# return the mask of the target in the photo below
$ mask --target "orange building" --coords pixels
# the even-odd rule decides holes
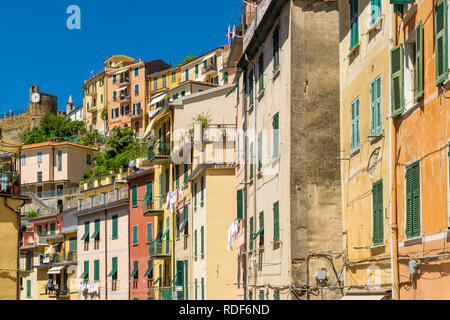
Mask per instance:
[[[449,41],[448,28],[449,5],[447,0],[416,1],[412,3],[396,4],[393,8],[392,32],[394,41],[391,53],[392,139],[392,197],[393,230],[394,244],[398,235],[398,246],[394,250],[394,281],[396,289],[400,291],[400,299],[450,299],[450,230],[450,185],[449,181],[450,133],[450,104],[448,90],[450,90],[448,46]]]
[[[111,131],[113,127],[117,126],[124,127],[130,127],[135,131],[137,136],[143,136],[146,128],[145,123],[146,82],[146,75],[152,73],[171,67],[162,60],[157,60],[145,62],[140,59],[137,61],[130,57],[123,55],[115,55],[108,58],[104,63],[106,70],[108,86],[109,90],[107,99],[108,101],[108,131]]]

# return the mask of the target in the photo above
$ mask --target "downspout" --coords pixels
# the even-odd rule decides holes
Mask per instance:
[[[253,165],[253,180],[254,178],[253,185],[253,216],[254,228],[256,225],[256,220],[257,212],[256,208],[257,202],[257,194],[256,196],[257,191],[256,180],[257,171],[256,162]],[[254,153],[256,157],[256,153],[257,155],[256,148],[257,120],[257,99],[254,94],[254,143],[255,149],[254,147],[255,152]],[[256,78],[255,74],[256,68],[255,64],[249,60],[247,55],[245,52],[245,59],[248,63],[252,65],[253,77],[253,90],[256,90]],[[254,294],[254,298],[256,298],[257,273],[256,264],[255,263],[254,280],[254,286],[253,290]],[[255,18],[257,22],[257,11],[256,9]],[[249,160],[253,162],[255,157],[253,157]],[[250,235],[251,237],[254,235]]]
[[[394,130],[395,137],[393,149],[393,140],[392,131],[394,125],[394,121],[391,114],[389,118],[389,163],[390,161],[389,169],[389,173],[390,215],[390,235],[391,239],[390,243],[391,255],[392,299],[399,300],[399,286],[398,255],[398,236],[397,213],[397,203],[396,199],[397,195],[396,191],[397,179],[396,170],[394,167],[394,173],[392,172],[393,168],[392,156],[395,151],[394,162],[397,163],[396,156],[397,152],[396,141],[396,131]],[[390,16],[390,34],[389,47],[391,52],[393,45],[393,7],[391,6],[389,14]],[[392,99],[389,99],[389,110],[392,110]],[[392,71],[392,67],[389,63],[389,74],[390,76]],[[389,95],[390,97],[392,88],[389,85]],[[392,180],[394,177],[394,187]],[[395,193],[393,192],[393,188],[395,188]],[[393,194],[395,194],[395,199],[393,198]]]
[[[7,198],[8,197],[4,197],[4,200],[5,206],[17,214],[17,224],[18,228],[17,239],[17,245],[16,266],[16,300],[20,300],[20,252],[21,232],[21,217],[20,213],[22,208],[26,203],[25,199],[22,204],[17,208],[17,210],[8,205]]]

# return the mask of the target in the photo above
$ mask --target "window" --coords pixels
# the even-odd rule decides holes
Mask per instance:
[[[130,276],[134,281],[133,285],[133,289],[136,289],[137,287],[137,281],[139,278],[139,271],[138,269],[139,265],[138,261],[133,261],[133,270]]]
[[[95,228],[94,232],[91,238],[92,239],[94,239],[97,243],[100,239],[100,220],[95,220],[95,225],[94,223]]]
[[[181,166],[177,165],[175,167],[176,174],[175,172],[175,178],[176,188],[179,188],[179,181],[180,171],[180,167]]]
[[[84,281],[88,282],[89,280],[89,261],[84,261],[84,271],[81,277]]]
[[[189,169],[187,164],[184,164],[184,185],[187,185],[189,181],[189,171],[188,173]]]
[[[21,166],[25,166],[26,164],[26,155],[21,155]]]
[[[274,31],[273,36],[273,71],[275,74],[278,70],[280,66],[280,51],[279,49],[280,45],[279,41],[280,35],[280,28],[281,27],[277,26]]]
[[[448,27],[448,23],[447,0],[442,0],[436,5],[435,12],[435,37],[436,59],[436,84],[439,85],[448,79],[448,36],[447,31]]]
[[[87,221],[83,224],[85,225],[84,231],[85,229],[85,232],[81,238],[80,240],[82,241],[89,242],[90,225],[89,221]]]
[[[261,93],[264,89],[264,56],[262,52],[258,60],[258,77],[259,89],[259,93]]]
[[[204,236],[205,238],[204,226],[202,226],[201,229],[201,255],[204,255],[205,251]]]
[[[104,96],[102,93],[101,98],[101,103],[105,102],[104,101]]]
[[[117,98],[117,92],[115,91],[113,91],[113,100],[116,100]]]
[[[40,164],[43,162],[42,159],[42,152],[38,152],[37,155],[37,163]]]
[[[404,61],[404,55],[403,44],[401,44],[395,48],[391,50],[391,71],[392,103],[392,116],[394,117],[403,113],[404,109],[405,102],[404,97]]]
[[[132,237],[133,245],[138,245],[138,226],[133,226],[132,231]]]
[[[198,300],[198,282],[196,278],[195,281],[195,300]]]
[[[357,149],[360,145],[360,135],[359,116],[359,97],[353,101],[351,105],[351,150],[353,151]]]
[[[139,75],[139,69],[137,68],[135,68],[135,77],[138,77]]]
[[[264,245],[264,211],[261,211],[259,215],[260,229],[258,233],[260,240],[260,244],[259,242],[260,247],[263,247]]]
[[[176,82],[176,72],[172,72],[172,83]]]
[[[165,172],[166,184],[165,183],[166,189],[166,194],[169,193],[170,189],[170,172],[168,167]]]
[[[27,298],[31,298],[31,280],[27,280]]]
[[[186,92],[184,91],[181,92],[181,97],[185,97]]]
[[[202,300],[205,300],[205,280],[203,277],[201,280],[201,288]]]
[[[381,78],[379,75],[371,84],[370,88],[371,102],[371,136],[377,136],[381,131],[382,126],[381,109]]]
[[[251,252],[253,249],[253,241],[254,243],[253,239],[254,227],[253,222],[254,224],[254,218],[252,217],[250,217],[249,223],[250,229],[249,227],[250,231],[249,236],[250,239],[249,244],[249,248]]]
[[[375,24],[380,17],[381,17],[382,5],[381,0],[371,0],[371,21],[371,25]]]
[[[138,95],[140,90],[139,89],[139,84],[136,84],[135,87],[135,94]]]
[[[197,63],[195,66],[195,74],[197,75],[199,72],[199,66]]]
[[[251,108],[253,106],[254,102],[254,91],[253,84],[254,70],[251,70],[249,76],[249,84],[248,82],[249,90],[249,108]]]
[[[118,284],[114,283],[117,281],[118,271],[118,259],[117,257],[113,257],[112,260],[112,265],[111,263],[112,268],[111,272],[108,275],[108,277],[112,277],[113,282],[112,285],[112,290],[110,291],[116,291],[117,289],[116,285]]]
[[[263,133],[261,130],[258,134],[258,172],[261,172],[263,164]]]
[[[197,257],[198,255],[198,250],[197,252],[198,244],[197,246],[198,242],[198,238],[197,235],[198,233],[196,229],[194,232],[194,256]]]
[[[259,300],[264,300],[264,290],[260,290],[259,293]]]
[[[153,90],[157,90],[158,88],[158,78],[154,78],[153,83]]]
[[[167,84],[166,75],[163,75],[162,80],[162,87],[165,88],[167,87]]]
[[[58,151],[58,156],[57,154],[58,159],[57,162],[58,160],[58,171],[61,172],[62,170],[62,151]]]
[[[420,188],[420,163],[418,162],[407,168],[406,173],[406,234],[407,238],[415,237],[420,236],[421,230],[421,211]]]
[[[253,300],[253,292],[251,291],[249,291],[248,297],[249,295],[249,300]]]
[[[112,239],[118,239],[118,216],[116,215],[112,217]]]
[[[117,79],[117,75],[113,75],[113,83],[116,83]]]
[[[238,220],[242,220],[243,218],[243,189],[241,189],[237,191],[237,218]]]
[[[359,40],[359,11],[358,4],[359,0],[350,0],[350,50],[351,50],[358,44]]]
[[[43,181],[42,174],[42,172],[37,172],[37,180],[39,183]]]
[[[92,156],[91,154],[87,154],[87,156],[86,161],[87,165],[92,165]]]
[[[278,291],[274,291],[274,300],[280,300],[280,291],[276,290]]]
[[[280,232],[279,213],[279,202],[275,202],[273,206],[274,226],[274,235],[273,240],[275,243],[280,241]]]
[[[253,151],[253,141],[250,145],[250,164],[249,168],[250,166],[249,179],[252,180],[253,178],[253,173],[254,169],[253,168],[254,164]]]
[[[56,229],[56,225],[55,223],[51,223],[50,226],[50,233],[51,235],[55,235]]]
[[[226,85],[228,82],[229,77],[229,73],[228,72],[224,72],[224,76],[223,80]]]
[[[137,186],[133,186],[132,189],[132,207],[137,207],[138,205],[138,196],[137,191],[138,193],[138,188]]]
[[[147,226],[147,244],[148,244],[152,243],[153,239],[153,225],[152,223],[148,223]]]
[[[424,53],[423,28],[423,24],[421,20],[416,27],[415,62],[415,101],[417,102],[423,98],[424,92]]]
[[[273,118],[272,126],[273,132],[273,158],[278,158],[279,154],[279,113],[277,113]]]
[[[186,69],[185,72],[185,81],[188,81],[189,79],[189,69]]]
[[[205,196],[204,198],[205,186],[206,188],[205,184],[205,180],[206,180],[204,176],[201,179],[201,204],[201,206],[203,202],[204,204]]]
[[[197,207],[197,183],[195,183],[194,186],[194,197],[193,195],[194,199],[194,206]]]
[[[383,185],[382,181],[373,185],[372,192],[372,199],[373,205],[372,209],[373,217],[373,244],[374,246],[378,245],[382,245],[384,242],[384,230],[383,195]]]
[[[94,263],[94,281],[98,282],[99,280],[100,282],[100,260],[95,260]]]

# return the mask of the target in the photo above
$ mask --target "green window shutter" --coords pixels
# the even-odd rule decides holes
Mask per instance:
[[[279,242],[280,240],[280,235],[279,214],[279,202],[275,202],[273,206],[274,222],[274,242]]]
[[[51,235],[55,235],[56,229],[56,225],[55,223],[51,223],[50,226],[50,233]]]
[[[152,223],[148,223],[147,226],[147,243],[150,244],[153,240],[153,225]]]
[[[90,225],[89,221],[85,222],[85,232],[82,238],[81,237],[82,242],[83,240],[85,241],[89,241]]]
[[[201,202],[204,202],[204,198],[205,184],[205,177],[202,177],[201,180]]]
[[[197,63],[195,66],[195,73],[198,74],[199,72],[199,66]]]
[[[148,181],[146,185],[146,192],[145,201],[148,203],[153,203],[153,181]]]
[[[378,135],[380,133],[382,125],[381,114],[381,78],[379,75],[371,84],[370,88],[371,102],[371,135],[374,136]]]
[[[250,160],[249,158],[250,164],[250,169],[249,178],[250,180],[253,179],[253,170],[254,172],[253,168],[254,164],[252,163],[254,163],[253,154],[253,141],[250,145]]]
[[[189,80],[189,69],[186,69],[185,72],[185,81]]]
[[[153,81],[153,90],[157,90],[158,88],[158,80],[156,77]]]
[[[448,79],[448,35],[447,28],[448,30],[447,21],[447,0],[442,0],[436,5],[435,14],[435,39],[436,61],[436,86],[441,84]]]
[[[89,261],[84,261],[84,279],[85,281],[89,281]]]
[[[175,177],[176,187],[179,188],[179,181],[180,171],[180,167],[179,165],[175,165],[175,172],[176,170]]]
[[[253,292],[251,291],[249,291],[249,300],[253,300]]]
[[[359,0],[350,0],[350,50],[352,50],[356,45],[359,41],[359,11],[358,4]]]
[[[117,215],[112,217],[112,239],[117,239],[118,237],[118,217]]]
[[[198,254],[197,247],[198,249],[198,245],[197,240],[198,242],[197,234],[197,230],[195,230],[194,235],[194,255],[196,258]]]
[[[94,281],[99,281],[100,279],[100,262],[99,260],[95,260],[94,263]]]
[[[261,130],[258,134],[258,172],[261,172],[262,168],[262,156],[263,140],[262,142],[263,134]]]
[[[69,239],[69,252],[77,252],[77,238],[75,237]]]
[[[58,151],[58,171],[62,171],[62,151]]]
[[[195,183],[194,186],[194,205],[196,208],[197,204],[197,183]]]
[[[242,220],[243,218],[243,190],[241,189],[237,191],[237,218],[238,220]]]
[[[170,172],[168,168],[167,168],[165,173],[166,177],[165,175],[166,181],[165,181],[166,183],[166,194],[169,193],[170,189]]]
[[[260,290],[259,293],[259,300],[264,300],[264,290]]]
[[[195,300],[198,300],[198,282],[196,278],[195,281]]]
[[[116,83],[117,79],[117,76],[115,75],[113,75],[113,83]]]
[[[371,0],[371,24],[373,25],[378,19],[381,15],[381,8],[382,10],[381,4],[381,0]]]
[[[137,245],[138,243],[138,226],[133,226],[133,245]]]
[[[184,185],[187,185],[189,181],[188,178],[189,178],[188,171],[189,169],[187,164],[184,164]]]
[[[264,56],[262,52],[261,54],[258,61],[258,78],[259,88],[259,92],[262,92],[264,89]]]
[[[139,70],[137,67],[135,70],[135,76],[136,78],[139,74]]]
[[[390,4],[410,4],[414,3],[414,0],[390,0]]]
[[[277,158],[279,155],[279,113],[277,113],[273,118],[273,122],[272,126],[273,130],[273,158]]]
[[[132,189],[132,206],[135,207],[138,205],[138,188],[137,186],[133,186]]]
[[[31,298],[31,280],[27,280],[27,298]]]
[[[396,116],[402,114],[404,110],[404,53],[403,44],[401,44],[395,48],[391,50],[391,80],[392,102],[392,116]]]
[[[162,78],[162,87],[165,88],[166,88],[167,84],[166,86],[167,83],[166,76],[165,74]]]
[[[158,194],[159,200],[159,209],[162,209],[163,197],[163,175],[164,174],[160,173],[159,178],[159,196]]]
[[[359,96],[358,98],[354,100],[351,106],[351,149],[352,151],[356,149],[360,146],[360,130],[359,109]]]
[[[423,24],[421,20],[416,27],[416,54],[415,77],[415,101],[418,102],[423,97],[424,91],[424,73],[423,75],[424,67],[424,51],[423,44],[424,46],[423,37]]]
[[[420,163],[416,163],[407,168],[406,173],[406,234],[408,238],[419,236],[421,232],[420,219],[421,221],[420,198]]]
[[[188,264],[188,260],[186,260],[185,263],[185,300],[189,300],[189,281]]]
[[[280,291],[276,290],[278,291],[274,291],[274,300],[280,300]]]
[[[201,254],[203,255],[205,252],[204,235],[205,237],[204,230],[204,226],[202,226],[201,229]]]
[[[249,226],[250,224],[250,231],[249,238],[250,236],[249,247],[250,251],[254,250],[253,249],[253,241],[254,243],[253,239],[254,227],[253,225],[254,221],[253,217],[250,217]]]
[[[373,205],[372,209],[373,213],[373,245],[380,245],[384,243],[384,225],[383,202],[383,182],[378,183],[373,185],[372,191]]]

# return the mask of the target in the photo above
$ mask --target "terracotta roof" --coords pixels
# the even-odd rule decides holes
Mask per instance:
[[[42,143],[33,144],[29,145],[26,145],[22,147],[22,150],[27,150],[31,149],[44,147],[49,146],[57,147],[58,146],[71,146],[76,147],[97,151],[97,149],[69,142],[56,143],[52,142],[44,142]]]

